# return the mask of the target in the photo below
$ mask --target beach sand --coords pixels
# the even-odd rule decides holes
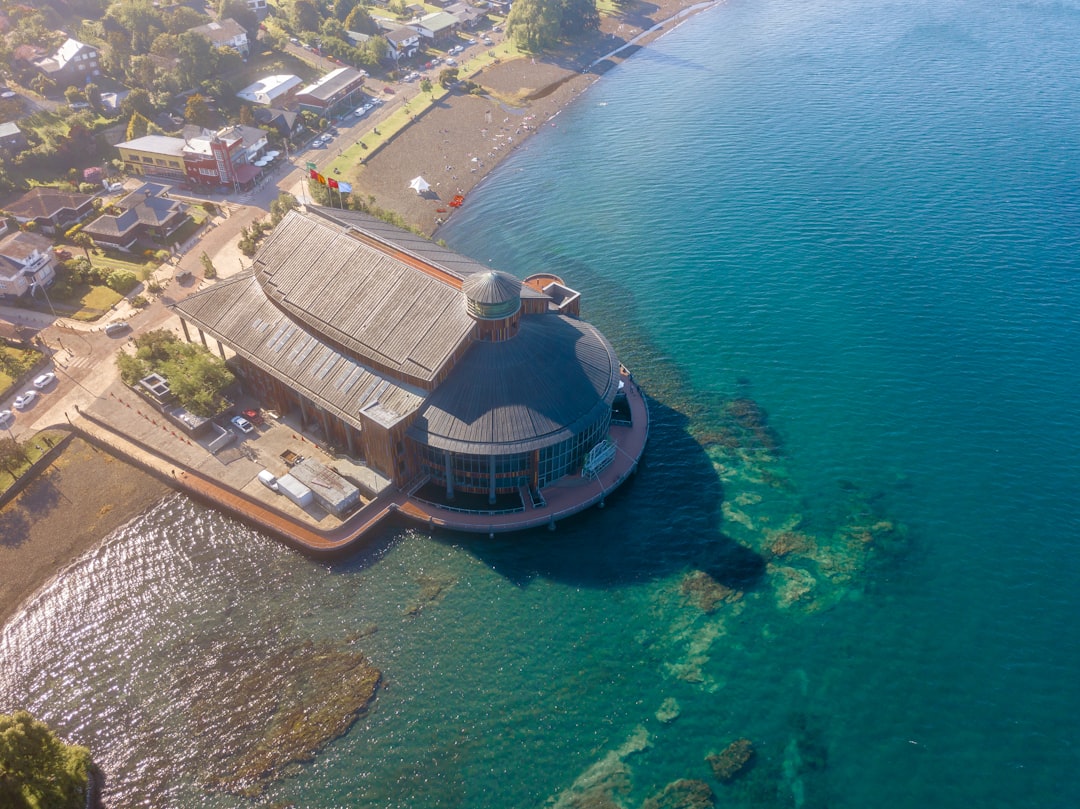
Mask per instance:
[[[77,438],[67,446],[50,466],[0,511],[0,623],[6,622],[30,596],[68,564],[94,546],[114,530],[140,514],[170,491],[166,486],[139,469]]]
[[[488,91],[484,97],[454,92],[422,112],[414,99],[417,112],[414,122],[360,165],[345,167],[342,176],[352,182],[356,198],[366,201],[373,197],[375,206],[400,214],[406,222],[429,235],[455,212],[447,203],[457,194],[467,195],[487,174],[531,135],[545,127],[557,127],[556,114],[583,93],[601,75],[679,23],[672,19],[681,11],[703,4],[674,0],[660,0],[656,3],[636,3],[618,16],[602,18],[601,31],[557,52],[499,62],[468,78]],[[422,196],[409,188],[409,181],[420,175],[431,184],[431,191]],[[594,62],[640,36],[638,40],[615,56],[594,66]],[[666,20],[659,30],[641,36],[642,32]]]

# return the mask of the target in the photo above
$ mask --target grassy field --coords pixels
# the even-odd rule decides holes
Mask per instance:
[[[76,288],[72,299],[66,302],[72,305],[78,304],[81,308],[71,315],[72,319],[87,322],[95,321],[122,299],[123,296],[106,286],[88,286],[84,285]]]
[[[43,431],[21,442],[24,451],[27,457],[13,471],[6,468],[0,468],[0,492],[4,492],[23,474],[29,469],[31,465],[49,450],[50,446],[56,443],[63,438],[64,433],[57,431]],[[0,440],[9,440],[5,437],[0,437]]]
[[[23,349],[6,345],[0,345],[0,353],[4,358],[0,365],[0,398],[6,397],[15,379],[35,364],[41,356],[40,352],[34,349]]]

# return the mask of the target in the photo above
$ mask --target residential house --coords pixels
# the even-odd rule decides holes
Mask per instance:
[[[5,210],[20,224],[35,222],[41,232],[47,234],[62,233],[85,219],[93,213],[93,195],[71,192],[65,192],[54,188],[40,186],[32,189],[5,206]]]
[[[91,235],[97,244],[119,250],[130,251],[140,242],[153,246],[165,245],[173,234],[190,219],[183,203],[165,197],[165,186],[147,183],[138,189],[126,195],[113,205],[121,212],[117,214],[104,214],[85,226],[82,231]]]
[[[411,27],[402,26],[384,33],[389,47],[388,54],[396,61],[413,57],[420,47],[420,34]]]
[[[55,280],[55,270],[53,264],[52,239],[37,233],[17,231],[0,239],[0,296],[8,296],[17,297],[34,290],[48,286]]]
[[[65,88],[71,86],[81,87],[93,79],[101,75],[98,50],[94,47],[81,42],[69,37],[54,54],[34,61],[35,68],[55,83],[57,90],[61,91]]]
[[[254,12],[259,20],[264,19],[268,12],[267,0],[246,0],[246,5],[249,11]]]
[[[353,104],[360,95],[364,84],[364,74],[354,68],[342,67],[330,72],[316,82],[301,89],[296,96],[296,100],[301,110],[308,110],[324,116],[330,116]]]
[[[486,19],[486,14],[484,10],[467,4],[463,2],[454,2],[443,9],[458,19],[461,24],[461,28],[471,30],[477,29]]]
[[[254,112],[256,121],[262,126],[276,130],[281,137],[288,140],[293,140],[297,134],[304,129],[303,122],[299,113],[275,108],[257,108]]]
[[[243,56],[247,56],[250,50],[247,30],[232,18],[226,18],[219,21],[214,21],[188,30],[193,33],[199,34],[209,40],[216,49],[232,48]]]
[[[28,144],[26,137],[15,122],[7,122],[5,123],[0,123],[0,149],[10,155],[15,155],[27,148]]]
[[[424,39],[436,44],[442,43],[452,38],[461,25],[457,17],[444,11],[440,11],[425,15],[414,22],[408,23],[408,27],[412,28]]]
[[[298,76],[290,74],[279,74],[263,78],[249,85],[237,93],[238,97],[253,104],[265,106],[280,106],[287,102],[302,83],[302,81]]]

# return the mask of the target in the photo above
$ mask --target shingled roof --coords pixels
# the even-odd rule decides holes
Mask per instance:
[[[15,217],[22,219],[30,219],[40,217],[49,218],[66,209],[74,212],[83,206],[90,204],[93,199],[93,195],[70,192],[64,192],[53,188],[38,186],[28,191],[5,206],[6,210]]]
[[[412,413],[423,400],[423,393],[375,371],[298,325],[266,297],[251,270],[203,290],[175,305],[175,311],[207,333],[233,347],[238,354],[267,373],[288,378],[293,386],[309,399],[355,427],[363,427],[359,415],[362,411],[387,427]]]
[[[522,452],[539,449],[569,438],[609,410],[617,392],[619,364],[614,350],[600,332],[588,323],[559,315],[548,314],[522,318],[517,336],[502,342],[479,341],[473,344],[450,376],[430,396],[408,431],[416,441],[453,452],[484,455]]]
[[[457,275],[446,268],[431,266],[432,272],[418,271],[414,256],[366,234],[347,232],[320,218],[294,211],[287,215],[255,257],[256,275],[266,294],[297,319],[377,367],[401,379],[422,384],[431,383],[474,329],[474,321],[467,314]]]

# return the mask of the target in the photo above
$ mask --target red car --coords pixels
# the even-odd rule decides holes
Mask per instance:
[[[258,410],[242,410],[242,416],[255,425],[262,425],[264,421]]]
[[[384,87],[384,92],[388,94],[394,94],[395,90],[389,86],[385,86],[387,87]]]

